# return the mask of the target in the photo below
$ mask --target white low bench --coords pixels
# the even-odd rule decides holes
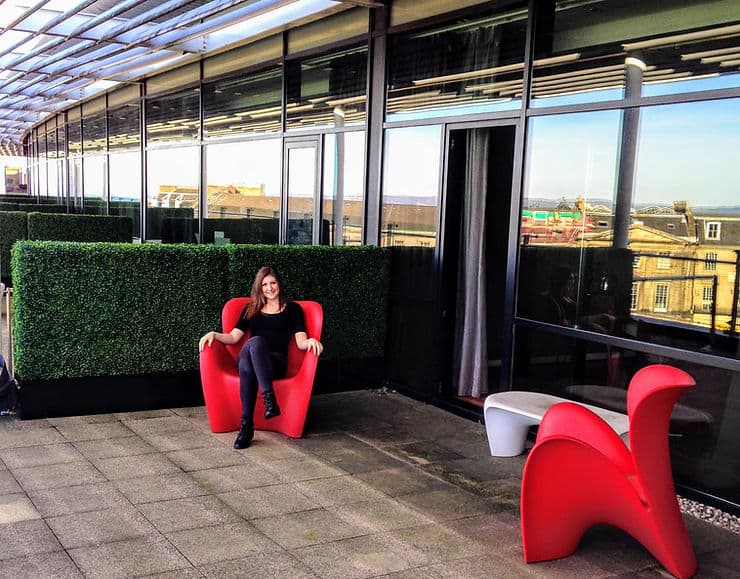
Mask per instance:
[[[484,404],[484,416],[487,436],[492,456],[503,457],[517,456],[524,451],[529,427],[539,425],[547,409],[556,403],[568,401],[588,408],[603,419],[621,436],[629,432],[629,420],[627,415],[598,407],[543,393],[524,391],[506,391],[488,395]]]

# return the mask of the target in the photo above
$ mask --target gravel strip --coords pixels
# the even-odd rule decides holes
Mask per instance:
[[[682,512],[693,516],[730,531],[736,534],[740,534],[740,518],[736,516],[729,514],[714,507],[709,506],[678,496],[679,507]]]

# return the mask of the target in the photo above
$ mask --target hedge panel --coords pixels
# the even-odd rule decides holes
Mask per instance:
[[[9,282],[11,273],[11,248],[16,241],[27,239],[27,213],[15,211],[0,211],[0,276],[5,281]]]
[[[288,299],[305,299],[319,301],[324,309],[324,325],[322,339],[326,346],[325,358],[332,359],[370,358],[384,355],[386,310],[390,265],[390,253],[386,249],[374,247],[285,246],[263,245],[226,245],[229,255],[229,297],[248,296],[256,273],[261,266],[271,265],[280,272]]]
[[[77,241],[82,242],[104,241],[117,242],[131,242],[133,233],[133,223],[129,217],[93,215],[30,213],[28,217],[28,238],[38,240]]]
[[[16,374],[23,379],[49,379],[188,371],[198,369],[197,341],[205,331],[218,326],[226,291],[227,254],[223,247],[150,245],[114,243],[80,243],[37,241],[23,241],[16,244],[12,252],[14,291],[14,352]]]
[[[18,211],[33,212],[53,213],[56,214],[67,213],[67,206],[58,204],[47,204],[43,203],[39,204],[35,203],[18,203]]]

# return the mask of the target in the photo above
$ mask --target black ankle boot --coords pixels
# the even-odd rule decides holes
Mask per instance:
[[[279,416],[281,412],[276,399],[274,392],[263,392],[263,397],[265,408],[264,419],[270,419]]]
[[[242,421],[240,430],[236,439],[233,445],[234,449],[243,449],[249,447],[252,441],[254,434],[254,427],[253,422],[249,421]]]

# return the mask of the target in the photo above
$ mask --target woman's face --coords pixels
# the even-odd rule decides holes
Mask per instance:
[[[267,300],[276,299],[280,292],[280,288],[278,283],[275,277],[271,275],[268,275],[263,278],[261,286],[262,292]]]

